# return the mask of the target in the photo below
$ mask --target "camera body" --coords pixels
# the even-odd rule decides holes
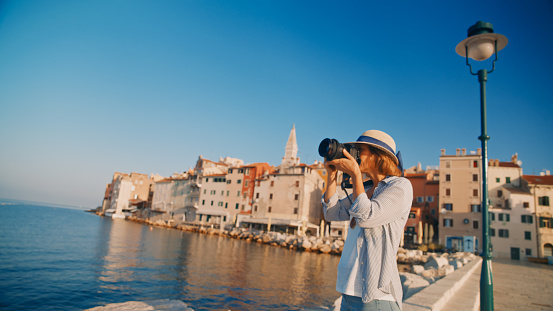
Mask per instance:
[[[325,138],[320,144],[318,150],[320,156],[324,157],[327,161],[331,161],[335,159],[345,158],[343,151],[344,149],[348,151],[356,161],[360,165],[359,150],[355,145],[351,144],[343,144],[339,142],[335,139]]]

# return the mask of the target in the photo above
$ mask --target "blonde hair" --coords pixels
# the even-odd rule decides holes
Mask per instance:
[[[375,157],[375,166],[380,174],[387,176],[396,176],[401,177],[402,173],[393,159],[385,152],[379,149],[369,145],[369,150]]]

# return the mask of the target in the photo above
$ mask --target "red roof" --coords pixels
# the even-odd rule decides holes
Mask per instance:
[[[531,184],[544,185],[553,185],[553,175],[547,175],[543,176],[539,175],[523,175],[523,179],[527,181],[527,182]]]

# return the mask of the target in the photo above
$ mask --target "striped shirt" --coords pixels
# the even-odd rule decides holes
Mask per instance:
[[[351,204],[347,197],[339,201],[336,193],[326,202],[322,199],[325,219],[329,221],[348,221],[352,216],[356,221],[356,225],[362,228],[356,238],[357,263],[350,266],[357,271],[338,271],[338,282],[352,278],[361,279],[362,284],[355,284],[355,288],[361,288],[361,295],[363,302],[367,303],[374,299],[378,299],[391,294],[401,308],[402,296],[402,287],[397,266],[396,256],[406,222],[408,218],[413,197],[412,185],[407,179],[400,177],[388,176],[377,185],[370,200],[364,192]],[[351,261],[351,256],[343,256],[340,263],[347,257]],[[348,274],[343,277],[342,273]]]

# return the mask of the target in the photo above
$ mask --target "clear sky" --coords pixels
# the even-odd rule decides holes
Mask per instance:
[[[0,197],[92,207],[100,206],[106,186],[115,171],[167,175],[193,167],[199,155],[214,161],[226,156],[243,159],[245,163],[262,162],[279,165],[289,133],[295,123],[301,162],[310,164],[319,159],[316,149],[325,136],[351,142],[367,129],[380,129],[393,136],[408,168],[420,162],[423,167],[438,165],[441,148],[454,155],[457,147],[475,151],[480,145],[480,96],[477,76],[471,76],[463,58],[455,54],[455,46],[467,36],[466,29],[480,19],[493,24],[495,31],[508,37],[510,43],[500,52],[495,71],[488,76],[487,90],[489,157],[506,161],[517,152],[525,174],[537,174],[552,167],[553,68],[553,2],[549,0],[533,1],[296,1],[240,0],[234,1],[104,0],[82,1],[65,0],[0,0]],[[489,68],[490,62],[477,62],[474,69]]]

